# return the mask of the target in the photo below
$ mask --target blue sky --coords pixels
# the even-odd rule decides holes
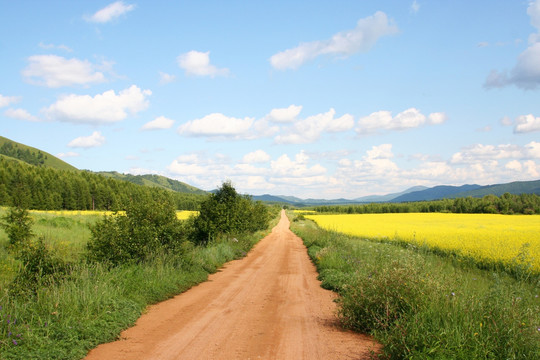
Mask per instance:
[[[0,135],[47,151],[82,169],[140,174],[158,173],[210,191],[229,179],[241,193],[287,195],[317,198],[348,198],[401,191],[414,185],[438,185],[485,184],[540,179],[540,0],[416,1],[76,1],[0,1]]]

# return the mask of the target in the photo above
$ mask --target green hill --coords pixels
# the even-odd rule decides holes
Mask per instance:
[[[140,175],[122,174],[114,171],[112,172],[98,172],[98,174],[115,179],[120,180],[127,181],[135,184],[166,189],[177,192],[203,195],[207,193],[207,192],[182,182],[158,175],[146,174],[148,175]]]
[[[61,170],[65,170],[78,171],[78,169],[58,158],[48,153],[38,149],[22,144],[16,142],[1,136],[0,137],[0,156],[1,156],[7,159],[15,159],[36,166],[49,167]]]

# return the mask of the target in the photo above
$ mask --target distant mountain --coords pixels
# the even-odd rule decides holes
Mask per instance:
[[[401,192],[388,194],[386,195],[376,195],[366,196],[354,199],[355,201],[362,202],[388,202],[400,196],[414,192],[422,191],[428,189],[428,187],[422,186],[415,186],[410,188],[409,188]]]
[[[530,193],[540,195],[540,180],[534,181],[519,181],[508,183],[483,186],[478,189],[455,194],[451,198],[462,197],[482,197],[491,194],[498,196],[500,196],[506,193],[516,194],[517,195],[525,193]]]
[[[77,168],[50,154],[44,151],[16,142],[4,137],[0,136],[0,156],[1,156],[7,159],[13,159],[24,162],[31,165],[38,166],[49,167],[61,170],[79,171]]]
[[[442,185],[429,188],[424,186],[415,186],[401,192],[384,195],[378,195],[366,196],[350,200],[346,199],[303,199],[292,196],[277,195],[277,196],[267,194],[259,196],[253,196],[253,200],[260,200],[266,202],[289,204],[297,207],[310,206],[336,205],[363,204],[377,202],[385,202],[392,203],[405,202],[428,201],[448,198],[469,197],[482,197],[489,194],[500,196],[506,193],[517,194],[528,193],[532,193],[540,195],[540,180],[535,181],[525,181],[483,186],[477,184],[457,186]]]
[[[182,182],[158,175],[153,174],[141,175],[122,174],[115,171],[110,172],[98,172],[98,174],[120,180],[126,181],[140,185],[154,187],[158,187],[177,192],[185,193],[198,194],[202,195],[207,194],[207,192]]]
[[[475,190],[481,187],[480,185],[473,185],[451,186],[441,185],[419,191],[414,191],[397,197],[392,199],[391,202],[404,202],[421,201],[425,201],[441,199],[451,197],[452,195],[469,191]]]

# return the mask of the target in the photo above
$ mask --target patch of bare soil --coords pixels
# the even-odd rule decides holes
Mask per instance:
[[[337,323],[336,313],[335,294],[320,287],[316,270],[309,258],[301,239],[289,231],[289,221],[283,211],[280,222],[270,234],[258,243],[244,259],[230,262],[220,271],[210,276],[209,280],[171,299],[149,307],[132,328],[125,330],[118,341],[101,345],[91,351],[86,359],[126,360],[131,359],[221,359],[364,359],[369,357],[371,351],[375,351],[381,347],[368,336],[342,330]]]

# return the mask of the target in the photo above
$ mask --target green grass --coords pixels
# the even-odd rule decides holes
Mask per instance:
[[[216,271],[226,262],[244,256],[255,243],[264,236],[266,231],[240,237],[235,241],[225,239],[204,247],[197,247],[186,240],[176,254],[155,253],[147,262],[112,267],[84,261],[82,250],[90,236],[86,229],[88,223],[96,220],[86,217],[66,217],[43,214],[34,214],[34,232],[45,236],[46,242],[56,256],[60,256],[69,263],[67,270],[60,278],[48,278],[39,282],[34,294],[17,295],[10,292],[7,285],[13,278],[18,266],[6,249],[7,241],[4,233],[0,233],[0,267],[13,267],[11,276],[0,278],[0,320],[0,359],[81,359],[91,349],[99,344],[117,339],[121,331],[131,326],[144,311],[147,306],[174,296],[207,279],[208,275]]]
[[[339,292],[339,315],[343,324],[347,327],[374,335],[384,346],[382,358],[401,359],[533,359],[540,358],[540,284],[518,280],[501,272],[480,270],[472,264],[448,257],[444,257],[412,247],[408,248],[391,244],[359,239],[336,233],[320,230],[312,221],[293,221],[291,228],[304,240],[309,254],[318,268],[323,287]]]

